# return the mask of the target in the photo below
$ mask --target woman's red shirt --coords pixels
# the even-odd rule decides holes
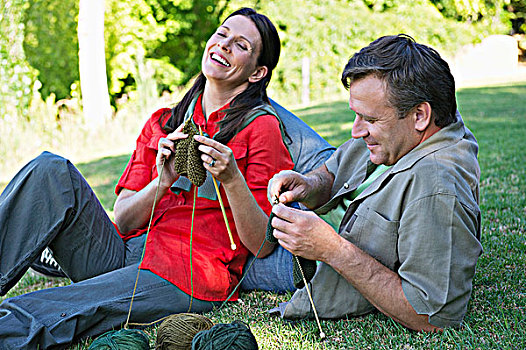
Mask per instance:
[[[218,201],[197,197],[192,241],[193,295],[198,299],[210,301],[221,301],[226,299],[241,278],[243,266],[249,253],[240,241],[226,194],[220,185],[221,194],[237,249],[232,252],[227,231]],[[176,194],[169,190],[156,206],[150,231],[147,238],[145,254],[140,269],[146,269],[171,282],[187,294],[191,295],[190,268],[190,235],[193,200],[193,188],[189,191]],[[264,115],[258,117],[226,144],[232,150],[238,166],[244,177],[256,201],[266,214],[270,214],[271,206],[267,199],[267,185],[270,178],[281,170],[293,168],[293,163],[282,139],[278,120],[273,115]],[[156,160],[159,139],[167,135],[159,124],[159,118],[165,113],[163,124],[170,117],[169,109],[160,109],[154,113],[146,123],[137,141],[136,147],[129,162],[116,187],[117,195],[123,187],[138,192],[157,177]],[[194,121],[211,137],[219,130],[216,123],[222,118],[222,112],[228,105],[211,114],[207,121],[204,117],[199,97],[194,112]],[[147,227],[120,234],[124,240],[146,233]],[[238,299],[235,293],[231,300]]]

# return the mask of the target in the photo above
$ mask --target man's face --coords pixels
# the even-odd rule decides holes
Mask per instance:
[[[415,147],[420,141],[419,133],[415,128],[414,119],[411,114],[402,119],[399,119],[394,108],[389,105],[386,94],[384,84],[381,80],[374,76],[368,76],[351,83],[350,89],[350,98],[349,103],[350,109],[356,113],[356,117],[352,129],[352,137],[356,139],[363,138],[370,152],[370,160],[375,164],[393,165],[402,157]]]

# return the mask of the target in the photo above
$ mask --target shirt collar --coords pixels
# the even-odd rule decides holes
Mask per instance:
[[[413,166],[418,161],[429,154],[458,142],[464,138],[470,138],[471,133],[469,131],[465,126],[461,118],[456,120],[458,121],[441,129],[401,158],[398,162],[394,164],[391,170],[392,173],[403,171]]]
[[[210,114],[207,119],[204,114],[202,104],[202,100],[203,94],[201,93],[197,99],[193,113],[193,118],[194,122],[207,132],[207,134],[212,136],[216,134],[219,130],[217,123],[223,119],[225,115],[224,111],[230,107],[230,102],[224,105],[224,106]]]

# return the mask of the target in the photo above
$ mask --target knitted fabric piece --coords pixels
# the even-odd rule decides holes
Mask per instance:
[[[299,289],[303,288],[305,286],[303,278],[300,269],[301,268],[305,277],[305,280],[309,283],[316,273],[317,265],[316,261],[303,258],[299,256],[293,256],[293,282],[296,288]]]
[[[278,243],[278,241],[273,235],[273,230],[274,230],[271,224],[272,220],[275,216],[275,214],[271,212],[267,225],[266,234],[266,240],[271,243]]]
[[[302,270],[306,280],[308,284],[314,276],[317,268],[317,264],[315,260],[310,260],[297,256],[292,255],[293,267],[293,281],[294,285],[297,289],[301,289],[305,286],[301,272]],[[278,241],[273,235],[273,228],[271,224],[272,219],[276,216],[271,212],[267,226],[266,235],[266,241],[273,243],[277,243]]]
[[[183,133],[188,134],[187,138],[175,141],[176,144],[175,149],[175,164],[174,166],[177,173],[188,178],[192,183],[198,187],[204,183],[206,179],[206,170],[203,165],[198,148],[199,144],[193,137],[193,136],[198,134],[198,131],[190,118],[185,124],[182,131]]]

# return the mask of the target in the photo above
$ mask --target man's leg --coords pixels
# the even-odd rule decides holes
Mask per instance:
[[[271,291],[281,293],[288,291],[292,291],[296,290],[293,283],[292,264],[292,254],[278,245],[270,255],[261,259],[256,259],[252,256],[250,256],[245,264],[244,271],[245,277],[241,285],[241,290],[260,290]],[[255,259],[255,260],[249,270],[250,263]]]
[[[125,252],[124,244],[97,198],[82,176],[68,160],[55,155],[45,152],[24,167],[13,179],[0,196],[0,295],[4,295],[23,275],[31,264],[48,245],[52,251],[55,258],[66,274],[75,282],[124,266]]]
[[[113,329],[118,329],[123,326],[127,317],[137,272],[138,263],[80,282],[65,287],[51,288],[7,299],[0,306],[0,349],[34,349],[65,345],[89,336],[93,337]],[[131,313],[130,323],[149,323],[174,313],[187,312],[191,298],[169,282],[146,270],[141,270]],[[211,310],[215,303],[198,300],[193,298],[191,312],[201,313]]]

